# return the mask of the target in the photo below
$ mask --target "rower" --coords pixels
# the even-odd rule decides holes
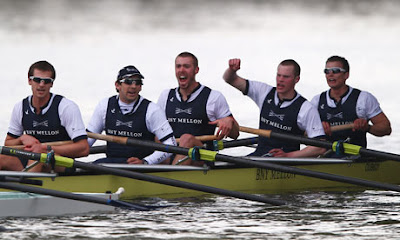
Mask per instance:
[[[371,93],[353,88],[346,83],[350,73],[350,67],[347,59],[340,56],[330,56],[326,62],[324,72],[327,83],[330,89],[319,94],[314,97],[311,102],[318,109],[327,138],[331,142],[344,139],[349,138],[349,143],[365,147],[367,147],[367,141],[366,134],[368,133],[379,137],[391,134],[391,127],[390,122],[382,110],[376,98]],[[352,122],[352,128],[339,131],[332,131],[333,127],[344,125]]]
[[[129,65],[120,70],[116,79],[114,85],[118,94],[110,97],[105,98],[99,102],[95,110],[87,127],[88,132],[99,133],[105,131],[106,135],[129,137],[142,140],[148,140],[155,141],[155,138],[165,144],[172,145],[176,145],[175,139],[173,135],[172,129],[167,120],[163,111],[154,103],[144,98],[140,94],[142,87],[144,77],[135,66]],[[100,158],[93,163],[158,164],[169,158],[172,154],[139,147],[125,146],[116,143],[108,142],[106,150],[106,158]],[[89,137],[89,144],[92,145],[96,140]]]
[[[240,69],[241,59],[230,59],[228,67],[223,76],[225,81],[252,99],[258,106],[260,110],[259,127],[261,129],[270,130],[297,135],[303,135],[307,132],[308,137],[320,139],[324,138],[324,132],[317,110],[303,97],[295,91],[295,85],[300,81],[300,67],[296,61],[289,59],[282,61],[278,66],[276,78],[276,88],[270,85],[262,82],[253,81],[245,79],[237,75],[237,71]],[[265,154],[269,154],[275,157],[316,157],[325,152],[324,148],[308,146],[300,150],[300,144],[295,142],[282,141],[260,136],[257,148],[251,155],[256,156],[261,156]]]
[[[212,135],[216,132],[216,137],[218,140],[228,137],[235,139],[239,136],[239,126],[232,114],[225,98],[220,92],[211,89],[201,84],[196,80],[196,76],[199,71],[198,60],[196,56],[189,52],[181,52],[175,59],[175,73],[179,87],[172,89],[167,89],[162,92],[158,100],[158,104],[165,112],[174,132],[175,137],[180,139],[179,146],[186,147],[202,146],[204,144],[194,136],[207,135]],[[182,155],[176,155],[172,163],[174,164],[181,163],[188,165],[202,165],[203,161],[197,162],[192,161],[192,157],[183,162],[182,159],[186,157]]]
[[[24,150],[37,153],[47,153],[49,148],[47,144],[40,143],[73,140],[67,144],[50,147],[50,150],[54,150],[54,153],[62,156],[74,158],[87,156],[89,152],[89,146],[87,140],[87,136],[79,108],[77,104],[70,100],[60,95],[54,94],[50,91],[54,84],[56,73],[53,65],[46,61],[38,61],[31,65],[28,71],[28,84],[31,86],[32,94],[16,104],[14,107],[5,143],[6,146],[24,145]],[[2,155],[0,157],[0,169],[21,171],[26,166],[34,161],[23,158],[19,158]],[[50,171],[50,167],[40,163],[29,171]],[[65,168],[57,167],[56,171],[63,172]]]

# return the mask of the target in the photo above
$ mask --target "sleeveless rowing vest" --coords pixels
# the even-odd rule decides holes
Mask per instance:
[[[296,99],[291,105],[284,108],[279,108],[281,107],[275,105],[274,100],[276,89],[275,86],[268,94],[265,99],[261,110],[260,115],[259,128],[262,129],[271,130],[277,132],[282,132],[290,134],[299,135],[303,135],[304,131],[300,130],[297,124],[297,120],[298,114],[303,103],[306,99],[301,96]],[[295,151],[300,149],[300,144],[294,143],[287,141],[282,141],[259,136],[259,139],[257,148],[255,152],[250,155],[261,156],[267,153],[272,149],[277,148],[281,148],[284,152],[288,152]]]
[[[334,108],[329,107],[327,103],[326,96],[326,92],[321,93],[319,101],[318,110],[322,121],[329,122],[331,126],[343,125],[351,123],[358,118],[356,111],[356,107],[357,101],[361,91],[357,89],[353,89],[349,96],[344,104],[339,104]],[[350,143],[366,147],[367,143],[366,136],[366,132],[358,131],[353,132],[351,129],[333,132],[332,131],[332,136],[326,136],[329,141],[345,140],[346,138],[350,137]]]
[[[23,128],[25,133],[34,137],[41,142],[49,142],[71,140],[64,126],[61,125],[58,108],[63,96],[55,95],[52,102],[50,107],[46,113],[42,114],[37,114],[31,110],[29,100],[29,96],[23,100],[23,113],[22,122]]]
[[[111,96],[108,101],[105,124],[105,130],[107,135],[110,135],[126,137],[130,137],[143,140],[154,141],[154,134],[148,131],[146,123],[146,115],[148,106],[150,101],[146,99],[143,99],[136,111],[125,115],[121,111],[118,102],[117,96]],[[109,142],[107,144],[107,149],[106,153],[107,157],[119,157],[124,158],[135,157],[142,159],[154,152],[151,149],[136,146],[127,146],[115,143]],[[140,99],[136,100],[139,102]]]
[[[215,126],[208,124],[209,120],[206,109],[207,101],[210,95],[211,89],[205,86],[198,96],[193,101],[189,102],[181,102],[176,98],[175,93],[175,89],[171,89],[168,96],[166,107],[166,115],[169,122],[173,130],[175,138],[178,138],[182,135],[186,133],[191,134],[195,136],[206,135],[213,135],[215,131]]]

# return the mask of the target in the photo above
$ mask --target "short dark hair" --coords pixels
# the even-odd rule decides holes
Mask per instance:
[[[180,52],[182,53],[178,54],[177,58],[180,57],[191,57],[193,60],[194,67],[198,67],[198,61],[197,57],[193,54],[189,52]]]
[[[295,76],[300,76],[301,69],[299,65],[295,60],[291,59],[285,59],[287,60],[283,60],[279,65],[286,66],[293,66],[294,68],[294,76],[297,77]]]
[[[42,61],[35,62],[35,63],[31,65],[28,71],[28,78],[31,76],[33,76],[33,73],[35,69],[43,71],[50,71],[52,74],[51,78],[54,79],[56,78],[56,74],[55,69],[53,66],[53,65],[46,61],[42,60]]]
[[[327,59],[326,63],[331,62],[341,62],[343,66],[343,70],[344,68],[348,73],[350,69],[348,61],[344,57],[333,55],[335,56],[332,56]]]

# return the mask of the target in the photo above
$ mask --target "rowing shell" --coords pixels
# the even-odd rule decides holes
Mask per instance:
[[[27,217],[50,216],[60,216],[68,214],[76,215],[77,214],[83,214],[95,212],[97,213],[102,212],[114,212],[115,207],[98,204],[60,198],[37,194],[18,192],[0,192],[0,217]],[[120,195],[124,192],[124,188],[119,188],[117,192],[113,193],[78,193],[81,194],[115,200],[119,199]]]
[[[295,174],[256,168],[241,168],[226,164],[218,165],[211,169],[207,167],[156,165],[106,164],[106,166],[133,170],[148,173],[152,175],[200,184],[225,189],[250,193],[259,193],[272,194],[285,192],[316,191],[360,190],[364,188],[344,183],[307,177]],[[199,195],[204,193],[186,189],[162,185],[154,183],[110,175],[98,174],[86,172],[81,172],[71,176],[59,176],[52,180],[48,178],[36,178],[43,181],[44,188],[73,192],[115,192],[121,185],[125,190],[122,199],[132,199],[142,197],[159,197],[166,198]],[[257,158],[257,161],[272,161],[290,165],[305,169],[380,182],[385,183],[400,184],[400,162],[390,161],[368,161],[355,163],[349,160],[312,158],[302,159],[274,158]]]

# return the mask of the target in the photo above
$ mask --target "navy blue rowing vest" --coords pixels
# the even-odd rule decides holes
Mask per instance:
[[[41,142],[49,142],[71,140],[71,139],[66,131],[65,127],[62,126],[58,110],[60,102],[64,96],[55,95],[52,102],[50,107],[46,113],[42,114],[37,114],[31,110],[29,100],[29,96],[23,100],[23,113],[22,122],[23,128],[25,133],[34,137]]]
[[[155,141],[154,140],[155,135],[148,131],[146,123],[146,113],[150,101],[144,98],[135,112],[124,115],[121,111],[118,102],[117,96],[113,96],[109,98],[106,115],[105,126],[105,130],[107,135],[130,137],[143,140]],[[107,157],[119,157],[124,158],[135,157],[142,159],[154,152],[148,148],[133,146],[127,146],[115,143],[109,142],[107,144],[107,149],[106,153]]]
[[[186,133],[191,134],[195,136],[206,135],[213,135],[215,131],[215,125],[208,124],[209,120],[206,110],[207,101],[211,91],[211,89],[205,86],[198,96],[193,101],[189,102],[181,102],[176,98],[175,93],[175,89],[171,89],[168,96],[166,107],[166,115],[169,122],[173,130],[175,138],[178,138],[182,135]]]
[[[356,111],[356,106],[359,95],[361,91],[357,89],[353,89],[349,96],[344,104],[340,104],[334,108],[329,107],[327,103],[326,96],[327,92],[323,92],[320,96],[318,108],[319,113],[322,121],[329,122],[331,126],[343,125],[351,123],[358,118]],[[350,137],[350,143],[366,147],[367,143],[366,136],[366,132],[358,131],[354,132],[350,129],[346,130],[338,131],[332,133],[332,136],[326,136],[329,141],[345,140],[346,138]]]
[[[303,103],[306,99],[301,96],[296,99],[290,106],[283,108],[275,105],[274,100],[276,90],[275,86],[268,94],[265,99],[260,113],[260,117],[259,128],[262,129],[271,130],[277,132],[282,132],[297,135],[303,135],[304,131],[300,130],[297,124],[297,120],[298,114]],[[259,139],[257,148],[255,152],[250,155],[261,156],[267,153],[272,149],[277,148],[281,148],[284,152],[288,152],[295,151],[300,149],[300,144],[294,143],[288,142],[290,141],[285,142],[260,136]]]

